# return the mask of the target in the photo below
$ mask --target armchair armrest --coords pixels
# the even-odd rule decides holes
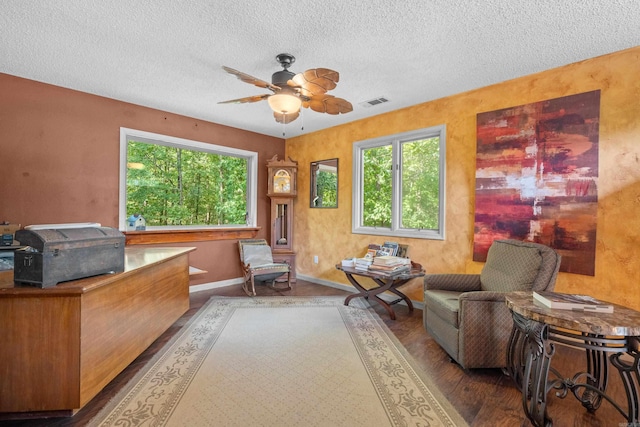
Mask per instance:
[[[444,290],[461,292],[478,291],[481,289],[480,276],[479,274],[429,274],[424,276],[424,290]]]
[[[489,302],[489,301],[505,303],[505,298],[506,292],[482,291],[474,291],[472,292],[467,292],[461,295],[460,296],[460,300],[475,301],[484,301]]]
[[[461,342],[459,357],[469,366],[480,367],[506,367],[506,351],[513,324],[512,315],[505,303],[504,298],[507,293],[501,292],[479,291],[481,292],[470,292],[460,295],[459,302],[459,325],[460,335],[464,334],[464,338]]]

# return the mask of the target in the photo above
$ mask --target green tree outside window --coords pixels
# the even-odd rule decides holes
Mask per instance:
[[[437,126],[432,128],[424,129],[354,143],[354,161],[353,224],[352,229],[355,233],[440,239],[444,239],[444,193],[445,161],[444,156],[445,126]]]
[[[127,141],[126,203],[127,214],[142,214],[148,226],[245,225],[247,210],[247,160],[243,158],[163,145],[159,145],[135,141]]]

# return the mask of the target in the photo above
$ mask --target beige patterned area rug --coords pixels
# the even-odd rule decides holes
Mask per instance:
[[[350,307],[343,306],[343,297],[265,297],[247,298],[213,297],[143,370],[91,422],[92,426],[365,426],[466,426],[464,420],[419,369],[415,368],[409,356],[374,311],[359,301],[353,301]]]

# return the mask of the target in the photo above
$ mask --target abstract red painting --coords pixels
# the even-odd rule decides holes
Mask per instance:
[[[485,261],[488,248],[494,240],[510,238],[541,243],[556,249],[562,256],[560,271],[593,276],[595,272],[595,254],[596,240],[600,90],[477,114],[477,144],[474,241],[473,261]]]

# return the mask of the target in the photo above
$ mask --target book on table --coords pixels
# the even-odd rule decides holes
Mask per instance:
[[[411,263],[410,258],[402,258],[402,257],[386,255],[387,256],[378,256],[374,258],[373,263],[375,265],[387,265],[385,266],[392,265],[410,265]]]
[[[408,258],[408,251],[409,245],[405,244],[398,244],[398,249],[395,255],[400,257],[407,258]]]
[[[579,295],[550,292],[538,292],[534,291],[533,294],[534,301],[539,303],[548,308],[603,313],[613,313],[614,309],[613,305],[596,299],[587,295]]]
[[[378,250],[369,248],[371,249],[369,249],[367,250],[367,254],[364,256],[367,257],[373,258],[377,255],[378,251]]]
[[[356,259],[354,258],[346,258],[342,260],[341,265],[344,267],[355,267],[356,261]]]
[[[357,270],[366,271],[372,263],[373,259],[369,257],[365,257],[361,258],[356,258],[355,260],[355,264],[354,268]]]
[[[383,266],[373,264],[369,266],[368,270],[373,273],[379,274],[390,275],[394,275],[399,274],[405,272],[409,272],[411,269],[410,265],[405,265]]]
[[[382,246],[382,248],[388,248],[389,250],[389,255],[394,256],[396,257],[399,245],[397,242],[387,241],[385,241]]]
[[[368,245],[367,252],[367,256],[374,257],[377,255],[381,247],[381,245],[372,243]]]

